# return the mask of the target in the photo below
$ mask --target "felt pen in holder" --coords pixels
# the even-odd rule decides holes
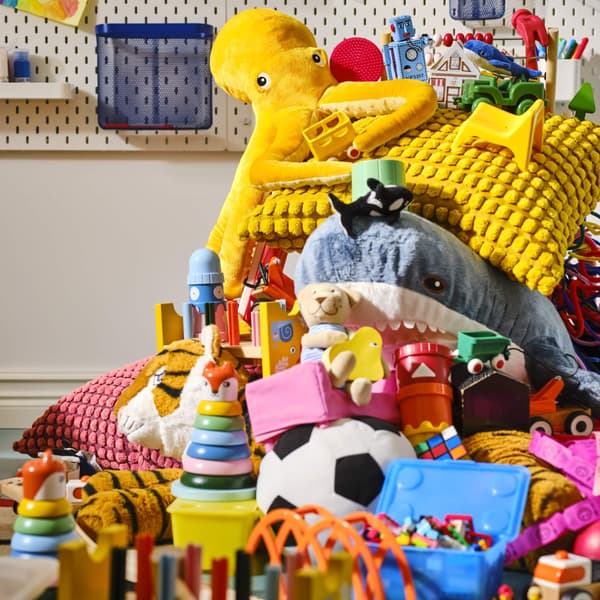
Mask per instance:
[[[572,58],[575,59],[581,59],[583,52],[587,46],[589,39],[588,37],[583,37],[581,41],[577,47],[575,53],[574,53]]]
[[[564,52],[564,59],[571,59],[575,53],[577,48],[577,42],[575,39],[571,39],[567,45]]]

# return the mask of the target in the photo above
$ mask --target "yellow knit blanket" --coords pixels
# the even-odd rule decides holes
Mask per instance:
[[[456,235],[482,257],[528,287],[548,296],[562,278],[565,253],[579,227],[600,200],[600,124],[554,115],[547,116],[544,125],[544,141],[541,153],[534,150],[526,172],[518,168],[509,149],[483,141],[453,152],[451,148],[458,127],[470,114],[453,109],[439,109],[429,121],[370,153],[360,159],[395,158],[404,162],[406,182],[414,197],[410,210],[440,224]],[[239,236],[293,251],[301,251],[307,236],[332,212],[327,195],[331,191],[343,200],[350,201],[351,184],[278,189],[269,194],[264,201],[240,227]],[[377,117],[367,117],[354,122],[357,134]]]

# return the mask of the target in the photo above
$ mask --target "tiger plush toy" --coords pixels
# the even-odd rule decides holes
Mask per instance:
[[[205,328],[200,339],[187,339],[173,342],[148,361],[131,385],[122,392],[114,408],[120,431],[132,442],[158,450],[163,454],[180,460],[191,437],[198,402],[207,399],[206,383],[212,376],[219,377],[237,375],[242,403],[244,388],[249,376],[241,362],[230,352],[222,348],[218,329],[212,325]],[[91,476],[83,490],[83,501],[76,514],[76,520],[81,529],[94,541],[99,532],[115,522],[127,525],[130,545],[138,533],[151,533],[157,543],[169,542],[172,536],[171,525],[166,509],[175,498],[171,493],[171,483],[182,475],[180,468],[165,468],[146,471],[105,470]],[[265,449],[255,442],[249,432],[250,449],[255,476]],[[249,422],[246,417],[246,426],[249,431]]]
[[[171,519],[166,509],[175,499],[171,492],[171,483],[182,475],[182,470],[177,468],[164,468],[146,471],[106,470],[96,473],[89,478],[82,491],[82,503],[76,513],[76,521],[79,527],[94,543],[97,539],[98,534],[109,526],[117,523],[127,525],[128,545],[134,544],[136,535],[144,533],[151,534],[156,543],[169,543],[172,539]]]
[[[222,348],[218,329],[213,325],[203,329],[201,340],[189,339],[173,342],[148,362],[131,385],[123,391],[114,408],[120,430],[130,441],[152,449],[157,449],[164,455],[180,459],[191,435],[198,401],[203,400],[204,384],[203,370],[208,363],[212,362],[218,365],[229,362],[238,374],[240,392],[244,389],[248,376],[240,361],[230,352]]]

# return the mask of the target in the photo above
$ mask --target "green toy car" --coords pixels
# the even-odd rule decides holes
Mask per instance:
[[[502,79],[498,81],[496,77],[484,75],[476,79],[464,80],[462,87],[462,95],[454,98],[454,102],[460,110],[473,111],[479,103],[486,103],[494,105],[519,115],[527,111],[537,99],[545,99],[544,83],[540,81],[527,81],[522,78],[518,79]]]
[[[484,331],[459,332],[457,339],[457,349],[454,354],[454,361],[466,363],[468,372],[472,374],[477,374],[483,371],[484,363],[489,361],[494,368],[499,370],[503,368],[510,355],[509,347],[511,340],[501,335],[491,331],[484,330]]]

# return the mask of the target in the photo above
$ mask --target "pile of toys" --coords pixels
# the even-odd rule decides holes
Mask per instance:
[[[274,567],[280,567],[289,536],[295,537],[296,553],[286,555],[286,583],[279,581],[280,570],[267,571],[269,600],[287,587],[303,599],[351,596],[392,600],[512,597],[502,583],[504,567],[595,522],[598,513],[597,449],[553,442],[555,434],[591,440],[600,411],[598,242],[583,227],[569,252],[564,278],[550,300],[539,292],[556,279],[546,226],[536,230],[535,217],[547,224],[558,211],[545,200],[536,205],[533,189],[544,184],[539,164],[526,179],[527,194],[513,202],[516,191],[490,180],[499,163],[526,174],[535,151],[541,151],[547,95],[536,60],[528,55],[525,66],[493,46],[492,34],[417,36],[410,16],[393,17],[382,50],[386,81],[336,84],[304,24],[268,8],[243,11],[223,27],[211,60],[216,82],[256,107],[259,129],[269,117],[272,136],[259,131],[242,157],[236,182],[207,244],[191,254],[182,318],[171,304],[156,306],[157,356],[141,366],[134,383],[124,391],[113,409],[121,432],[131,441],[181,461],[182,471],[170,474],[169,497],[154,489],[144,491],[159,497],[161,536],[172,524],[174,545],[187,552],[191,590],[199,595],[199,569],[213,572],[213,598],[224,597],[227,575],[240,575],[239,598],[249,598],[249,558],[262,545]],[[326,207],[314,202],[315,228],[306,231],[298,202],[288,201],[289,224],[305,242],[293,278],[285,274],[286,249],[237,236],[239,222],[254,208],[269,211],[262,189],[282,182],[316,181],[330,187]],[[532,519],[533,469],[504,459],[475,462],[464,439],[479,432],[518,432],[530,438],[529,454],[567,479],[582,499],[520,531],[525,517]],[[267,20],[298,51],[310,50],[304,65],[310,85],[284,68],[279,73],[306,104],[292,110],[273,94],[270,72],[247,80],[249,51],[226,43],[249,31],[245,18],[261,28]],[[31,554],[53,545],[37,533],[44,528],[62,542],[73,537],[72,507],[42,486],[32,490],[28,479],[17,525],[12,554]],[[428,139],[431,162],[405,164],[397,158],[370,159],[365,156],[426,122],[442,106],[473,112],[458,119],[451,144]],[[474,206],[474,214],[421,203],[422,216],[411,209],[420,186],[405,182],[409,169],[414,182],[432,172],[445,172],[447,181],[471,179],[487,190],[457,191],[462,206]],[[541,559],[532,580],[540,590],[549,570],[559,565],[580,575],[578,585],[592,584],[585,561],[565,552]],[[536,16],[520,9],[512,18],[529,51],[550,46]],[[318,120],[323,106],[358,102],[371,102],[379,119],[371,129],[355,127],[348,111],[338,110]],[[124,538],[120,529],[108,542],[99,535],[97,547],[112,550],[115,573],[109,594],[122,594]],[[476,160],[463,150],[475,138],[513,151]],[[178,557],[160,560],[163,591],[175,589]],[[144,503],[142,490],[120,494],[122,508],[143,531],[134,502]],[[149,540],[137,536],[139,564],[150,570]],[[83,493],[87,513],[97,500],[94,475]],[[63,565],[83,557],[80,545],[65,549]],[[352,199],[343,200],[334,187],[351,179]],[[523,265],[498,249],[514,245],[524,257]],[[140,596],[151,598],[147,573],[139,575]],[[64,598],[73,597],[75,576],[63,583]],[[268,147],[268,137],[285,139],[291,147]],[[469,230],[481,236],[468,246],[461,237]],[[97,579],[107,591],[106,560]],[[262,60],[272,60],[273,49],[260,47]],[[336,557],[331,550],[339,542],[347,553]],[[447,145],[451,169],[438,150]],[[440,227],[428,212],[438,216],[451,227]],[[403,98],[391,111],[388,97]],[[323,572],[334,573],[335,591]],[[58,468],[47,476],[62,482]],[[506,215],[506,228],[495,216]]]

